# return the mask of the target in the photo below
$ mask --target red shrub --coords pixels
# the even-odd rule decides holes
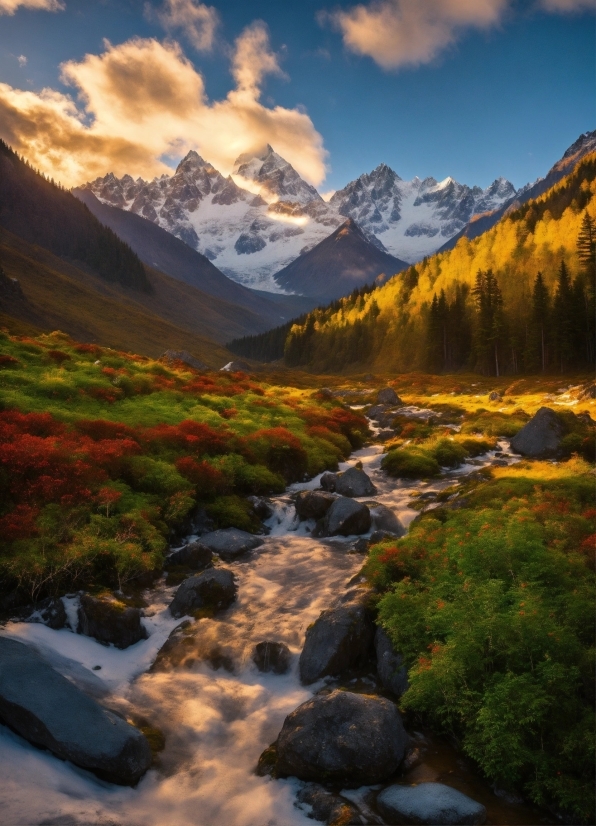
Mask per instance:
[[[74,424],[78,431],[96,441],[107,439],[135,439],[135,430],[127,425],[117,422],[101,419],[94,420],[88,419],[80,419]]]
[[[22,413],[16,410],[8,410],[0,412],[0,441],[6,441],[12,438],[18,434],[27,434],[45,437],[52,435],[57,435],[65,433],[65,429],[64,425],[57,421],[49,413]]]
[[[23,504],[19,504],[11,512],[0,519],[0,541],[5,541],[9,542],[22,539],[29,539],[37,534],[36,519],[39,514],[39,508]]]
[[[18,366],[22,363],[17,359],[11,356],[7,355],[0,355],[0,368],[8,368]]]
[[[59,350],[52,349],[47,351],[47,355],[55,362],[58,364],[62,364],[65,361],[71,359],[70,355],[64,352]]]
[[[308,462],[307,455],[298,438],[283,426],[269,429],[261,429],[248,436],[243,440],[249,451],[253,451],[257,458],[265,462],[269,469],[282,475],[287,482],[301,480],[306,472]]]
[[[188,455],[179,459],[175,463],[179,473],[191,482],[195,487],[196,495],[200,498],[204,498],[208,496],[218,495],[227,489],[227,482],[223,473],[215,468],[205,461],[198,461]]]
[[[177,425],[171,425],[161,424],[143,431],[142,437],[145,442],[155,442],[169,448],[190,451],[198,455],[215,455],[226,451],[227,443],[229,438],[227,433],[218,431],[205,424],[189,420],[185,420]]]
[[[74,346],[74,350],[79,353],[84,354],[89,354],[94,356],[97,358],[104,354],[102,348],[96,345],[92,344],[79,344]]]

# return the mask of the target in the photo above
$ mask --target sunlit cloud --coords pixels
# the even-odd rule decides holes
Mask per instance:
[[[66,4],[61,0],[0,0],[0,15],[14,15],[19,8],[23,8],[35,10],[41,10],[54,12],[64,10]]]
[[[208,101],[203,79],[176,42],[134,38],[116,46],[106,41],[101,55],[88,54],[81,61],[68,61],[61,66],[62,80],[73,88],[73,96],[50,89],[35,92],[19,90],[0,83],[0,136],[40,169],[68,185],[76,185],[110,171],[148,178],[171,171],[162,158],[177,158],[194,148],[224,174],[230,173],[239,154],[256,151],[268,143],[315,186],[324,179],[326,154],[321,136],[306,113],[298,108],[268,107],[259,102],[264,75],[280,72],[278,60],[270,48],[266,28],[260,23],[247,28],[235,42],[231,70],[237,84],[222,101]]]
[[[369,5],[360,4],[346,10],[340,10],[326,16],[342,33],[345,46],[355,53],[372,57],[382,68],[391,69],[409,65],[413,66],[430,62],[444,49],[455,41],[466,28],[484,29],[494,25],[500,21],[509,4],[509,0],[398,0],[374,0]]]
[[[218,13],[215,8],[194,0],[165,0],[163,7],[156,9],[148,3],[145,4],[145,14],[150,19],[157,19],[168,33],[181,32],[194,48],[200,51],[210,51],[214,46],[216,30],[220,22]]]
[[[23,67],[27,65],[27,57],[24,55],[18,55],[17,59],[19,66]]]

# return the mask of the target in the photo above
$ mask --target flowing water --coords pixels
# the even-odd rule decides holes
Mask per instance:
[[[155,765],[134,789],[114,786],[32,747],[0,725],[0,804],[4,826],[283,826],[303,826],[314,823],[294,803],[300,781],[263,779],[253,773],[260,754],[278,736],[284,717],[321,687],[322,682],[306,688],[298,682],[297,663],[307,626],[344,591],[363,566],[363,556],[352,551],[353,540],[321,540],[310,537],[314,523],[298,523],[290,493],[317,487],[319,478],[294,486],[274,501],[275,511],[268,523],[271,532],[262,545],[243,561],[232,564],[238,583],[238,600],[229,610],[214,618],[203,618],[178,631],[166,655],[161,654],[151,670],[158,651],[179,622],[172,619],[167,608],[175,590],[164,585],[149,593],[146,625],[150,638],[122,652],[66,630],[54,631],[37,624],[9,623],[2,632],[34,645],[58,670],[123,714],[161,729],[167,742]],[[403,778],[407,782],[440,779],[482,801],[488,808],[490,824],[553,823],[536,812],[495,795],[450,745],[425,732],[414,733],[421,757]],[[477,467],[470,465],[434,483],[403,483],[387,478],[381,471],[382,446],[373,445],[355,452],[342,469],[360,461],[379,490],[373,501],[391,508],[406,527],[418,513],[407,505],[415,493],[440,491]],[[254,645],[266,639],[287,643],[294,657],[290,673],[280,676],[259,673],[250,658]],[[351,799],[362,801],[370,789],[348,792]]]

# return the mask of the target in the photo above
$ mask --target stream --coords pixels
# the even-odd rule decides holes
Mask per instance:
[[[122,651],[64,629],[56,631],[34,623],[8,623],[1,632],[36,647],[55,668],[122,715],[158,727],[166,738],[156,764],[134,789],[115,786],[27,744],[4,726],[0,726],[0,804],[4,826],[235,826],[313,826],[306,812],[295,806],[296,793],[303,784],[296,779],[274,780],[253,773],[261,752],[276,739],[286,716],[323,686],[323,680],[306,688],[299,683],[297,665],[307,626],[344,591],[362,567],[364,556],[353,551],[354,538],[312,539],[313,522],[298,522],[290,494],[319,486],[319,478],[293,486],[273,500],[274,513],[266,523],[270,531],[262,546],[231,566],[238,580],[238,599],[231,608],[214,618],[203,618],[178,632],[166,655],[156,655],[180,621],[172,619],[167,608],[176,589],[162,583],[145,595],[149,604],[143,621],[150,638]],[[450,744],[425,731],[412,732],[421,757],[399,780],[408,783],[440,779],[486,805],[489,824],[535,824],[556,822],[529,807],[494,793]],[[406,528],[419,512],[408,506],[415,494],[438,492],[479,467],[471,463],[430,483],[391,480],[380,469],[383,447],[375,443],[353,453],[340,471],[360,461],[379,491],[373,500],[392,509]],[[264,640],[284,641],[293,654],[292,667],[286,675],[261,674],[250,658],[255,644]],[[363,801],[369,788],[345,793],[355,801]],[[76,609],[76,596],[65,601],[72,615]],[[491,464],[493,453],[483,456],[481,464]],[[505,453],[509,446],[502,442],[498,450]]]

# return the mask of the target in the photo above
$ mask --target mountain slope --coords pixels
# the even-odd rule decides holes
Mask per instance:
[[[382,251],[367,237],[350,217],[331,235],[275,275],[275,279],[279,285],[285,289],[315,297],[322,301],[331,301],[367,284],[372,284],[381,276],[385,279],[407,267],[406,263]]]
[[[462,236],[471,239],[477,237],[492,227],[505,215],[510,211],[545,193],[559,181],[571,172],[580,161],[587,155],[596,151],[596,130],[582,135],[566,150],[561,159],[554,164],[545,177],[522,188],[497,209],[489,208],[488,214],[480,214],[474,218],[439,249],[440,253],[454,248]]]

